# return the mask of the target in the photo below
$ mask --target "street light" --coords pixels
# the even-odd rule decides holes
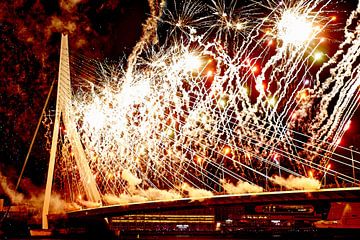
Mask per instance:
[[[329,163],[326,168],[325,170],[324,177],[324,187],[326,187],[326,175],[329,170],[330,170],[331,166],[331,164]]]
[[[274,160],[278,166],[279,177],[281,178],[281,170],[280,159],[279,161],[278,156],[276,153],[274,156]],[[282,190],[282,186],[280,186],[280,190]]]
[[[267,192],[268,190],[268,167],[267,162],[265,167],[266,173],[266,181],[265,188]]]
[[[354,166],[355,168],[354,163],[353,150],[353,146],[350,146],[349,148],[351,152],[352,166],[353,181],[353,185],[352,183],[353,187],[355,183],[355,171]]]

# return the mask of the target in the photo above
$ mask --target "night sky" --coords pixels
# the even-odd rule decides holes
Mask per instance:
[[[60,40],[60,33],[65,32],[69,34],[71,51],[84,54],[90,58],[102,60],[106,58],[116,60],[128,55],[141,35],[141,25],[145,20],[149,11],[146,0],[21,0],[1,0],[0,5],[0,82],[0,160],[0,170],[2,174],[12,178],[16,181],[17,176],[20,171],[40,114],[52,81],[57,77],[58,60]],[[44,129],[41,129],[27,167],[25,175],[33,180],[36,185],[43,184],[46,172],[48,157],[48,153],[45,149]],[[353,0],[334,1],[334,6],[340,16],[339,21],[345,21],[351,9],[354,9],[357,1]],[[358,120],[354,120],[350,130],[341,143],[345,146],[360,146],[357,142],[360,136]]]
[[[38,120],[52,81],[57,78],[58,59],[61,31],[69,34],[71,51],[81,53],[89,57],[101,60],[106,58],[117,60],[130,53],[133,46],[139,38],[141,33],[141,24],[146,18],[148,11],[147,0],[60,0],[56,1],[40,0],[6,0],[0,2],[0,82],[0,137],[1,141],[0,152],[0,169],[3,174],[16,178],[21,168]],[[45,149],[44,129],[40,129],[25,175],[33,178],[36,184],[41,184],[47,165],[48,153]]]

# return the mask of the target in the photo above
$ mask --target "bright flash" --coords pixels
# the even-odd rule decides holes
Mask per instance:
[[[105,119],[105,118],[102,112],[95,108],[91,108],[85,115],[85,122],[87,122],[91,128],[99,129],[100,128],[103,126]]]
[[[226,155],[230,154],[232,150],[231,149],[230,147],[226,146],[223,148],[223,152],[225,156]]]
[[[344,131],[348,131],[350,128],[351,124],[351,120],[350,120],[345,124]]]
[[[272,106],[274,106],[276,103],[276,99],[274,97],[270,97],[268,100],[268,103]]]
[[[202,65],[202,61],[200,57],[196,55],[190,53],[190,54],[185,55],[184,60],[184,67],[186,71],[195,71],[199,69]]]
[[[236,24],[236,29],[239,30],[243,29],[244,26],[243,23],[239,22],[237,23]]]
[[[313,32],[313,28],[312,23],[308,21],[306,15],[295,12],[292,10],[288,10],[283,13],[282,17],[278,23],[277,26],[278,33],[278,37],[286,44],[291,44],[297,46],[301,45],[309,39],[310,39]]]
[[[314,61],[320,61],[322,59],[323,55],[323,53],[321,52],[316,52],[313,57],[314,57]]]

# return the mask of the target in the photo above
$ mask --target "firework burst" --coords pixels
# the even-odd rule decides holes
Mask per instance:
[[[359,73],[357,64],[360,46],[358,33],[350,32],[349,27],[358,21],[358,12],[354,11],[345,28],[345,40],[337,54],[321,67],[320,72],[330,69],[330,76],[324,80],[316,71],[318,61],[325,56],[320,52],[322,30],[331,26],[332,19],[323,10],[331,1],[284,1],[280,3],[268,1],[264,4],[252,3],[259,11],[263,8],[271,12],[263,17],[243,6],[243,11],[238,11],[235,2],[226,5],[225,1],[213,1],[208,5],[190,1],[174,4],[174,10],[166,10],[157,18],[161,23],[171,25],[164,45],[147,43],[141,54],[137,54],[126,72],[101,63],[101,83],[91,84],[87,91],[79,91],[71,100],[69,119],[77,124],[76,128],[87,160],[104,202],[113,203],[118,198],[129,200],[130,196],[143,196],[139,200],[163,198],[163,190],[171,190],[170,199],[186,195],[193,196],[197,193],[204,196],[225,192],[232,193],[262,191],[270,186],[286,185],[287,179],[302,188],[308,183],[312,189],[322,186],[318,180],[326,174],[337,177],[346,182],[356,181],[347,175],[328,168],[328,161],[339,161],[331,156],[345,131],[344,127],[356,109],[358,100]],[[62,173],[75,170],[71,141],[63,141],[63,153],[59,161],[63,163]],[[79,176],[74,175],[72,184],[76,184]],[[74,190],[80,196],[83,190]]]

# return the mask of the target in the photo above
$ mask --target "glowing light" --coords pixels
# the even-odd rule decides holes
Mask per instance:
[[[225,109],[227,107],[228,103],[228,96],[224,95],[226,96],[222,96],[218,101],[218,105],[221,109]]]
[[[328,170],[332,169],[331,168],[331,164],[328,164],[326,168]]]
[[[255,85],[257,91],[261,93],[264,92],[264,91],[266,87],[265,83],[264,83],[261,81],[257,81],[256,83],[256,87]]]
[[[242,93],[247,95],[248,93],[249,95],[249,88],[245,87],[240,87],[240,89]]]
[[[259,71],[259,67],[255,65],[255,67],[254,65],[251,69],[252,73],[257,73]]]
[[[305,90],[298,92],[299,98],[301,100],[305,100],[308,96],[308,92]]]
[[[200,117],[201,122],[205,124],[206,123],[208,122],[209,118],[206,114],[202,114]]]
[[[171,138],[174,137],[175,132],[174,131],[173,129],[168,128],[166,132],[166,135]]]
[[[201,69],[202,63],[201,57],[198,56],[191,53],[184,55],[184,67],[186,71],[193,71]]]
[[[232,151],[230,147],[229,146],[225,146],[223,149],[224,156],[225,155],[227,155],[231,153]]]
[[[270,97],[269,99],[268,97],[268,101],[269,105],[274,106],[275,106],[276,102],[276,99],[274,97]]]
[[[313,178],[313,171],[309,170],[308,172],[308,176],[311,178]]]
[[[290,44],[298,46],[311,39],[313,31],[313,27],[311,23],[307,20],[307,15],[302,14],[290,9],[285,11],[282,16],[281,20],[277,24],[278,37],[286,44]]]
[[[198,164],[202,165],[204,161],[204,159],[200,156],[196,155],[194,158],[194,161]]]
[[[280,155],[276,153],[276,155],[275,153],[273,158],[276,163],[279,164],[279,159],[278,161],[279,156]]]
[[[207,77],[209,77],[213,76],[213,73],[210,69],[207,73]]]
[[[243,23],[239,22],[237,23],[236,24],[236,29],[239,30],[243,29],[244,26]]]
[[[345,124],[344,129],[344,131],[348,131],[350,128],[351,124],[351,120],[350,120]]]
[[[86,112],[84,120],[88,123],[90,128],[93,128],[98,129],[102,127],[104,125],[105,117],[103,113],[94,107],[91,107],[87,113]]]
[[[147,152],[146,147],[142,146],[141,147],[139,151],[140,155],[142,156],[146,155]]]
[[[314,59],[314,61],[318,61],[322,60],[323,56],[323,53],[321,52],[315,52],[313,57]]]

